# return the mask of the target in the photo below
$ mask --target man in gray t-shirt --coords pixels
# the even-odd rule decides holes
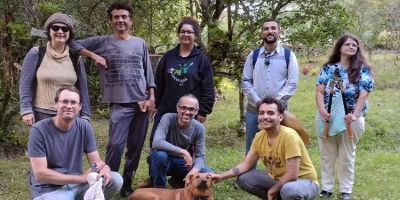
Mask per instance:
[[[170,113],[164,114],[155,132],[151,153],[149,159],[149,170],[151,181],[153,187],[164,188],[166,187],[166,176],[172,176],[171,179],[175,184],[169,183],[174,187],[181,187],[184,185],[183,179],[188,180],[186,177],[198,172],[212,172],[209,168],[205,167],[205,130],[203,125],[194,119],[199,109],[199,104],[197,98],[190,94],[189,95],[185,95],[180,98],[177,105],[177,113]]]
[[[125,164],[123,172],[124,185],[121,190],[121,195],[125,197],[132,193],[131,183],[140,160],[141,151],[143,146],[146,135],[149,122],[148,117],[148,113],[154,109],[154,90],[155,86],[149,54],[145,41],[141,38],[130,35],[129,31],[132,25],[132,9],[129,4],[121,3],[114,3],[109,7],[108,12],[115,34],[89,38],[83,40],[75,41],[70,44],[71,52],[92,58],[99,65],[104,67],[99,68],[99,72],[103,102],[110,105],[109,136],[105,161],[113,171],[119,171],[122,155],[126,144]]]
[[[29,136],[28,151],[31,167],[29,181],[31,188],[33,199],[60,199],[64,200],[83,199],[84,193],[89,187],[87,181],[87,174],[93,170],[97,171],[99,175],[104,177],[105,188],[104,192],[106,199],[111,199],[120,189],[122,185],[122,177],[116,172],[111,172],[109,167],[105,162],[101,160],[96,146],[96,142],[93,131],[90,125],[87,121],[76,117],[82,107],[79,92],[75,87],[71,86],[60,87],[56,94],[55,101],[55,107],[58,114],[54,117],[43,120],[37,123],[31,128]],[[83,159],[82,154],[85,154],[89,163],[95,164],[96,169],[89,169],[83,172]]]

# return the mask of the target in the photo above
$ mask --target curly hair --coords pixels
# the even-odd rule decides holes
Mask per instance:
[[[196,37],[198,37],[200,34],[200,26],[196,19],[195,19],[192,17],[186,16],[188,17],[183,17],[179,24],[178,25],[177,29],[177,33],[179,33],[181,29],[184,24],[187,24],[192,26]]]
[[[112,19],[112,11],[115,10],[125,10],[129,12],[129,17],[132,17],[133,13],[133,9],[129,3],[127,2],[119,2],[111,4],[109,8],[108,7],[107,12],[108,14],[110,19]]]
[[[265,98],[260,101],[257,105],[257,110],[258,112],[261,105],[262,104],[276,104],[277,106],[278,112],[281,114],[283,114],[285,110],[285,108],[281,101],[275,98],[270,96],[266,96]]]

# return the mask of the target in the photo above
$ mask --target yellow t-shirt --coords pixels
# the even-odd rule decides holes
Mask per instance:
[[[309,156],[306,148],[303,142],[297,133],[293,129],[281,125],[280,133],[278,135],[275,139],[275,142],[271,147],[268,143],[268,134],[263,130],[257,133],[252,143],[250,151],[256,152],[261,160],[265,165],[269,175],[274,179],[279,180],[283,176],[286,171],[286,160],[290,158],[296,157],[300,157],[300,161],[299,178],[304,179],[309,179],[318,184],[317,175],[316,171],[313,165]]]

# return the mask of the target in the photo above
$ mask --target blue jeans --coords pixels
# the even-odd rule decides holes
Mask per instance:
[[[259,132],[258,125],[258,113],[247,110],[246,111],[245,119],[246,121],[246,156],[250,149],[252,142],[257,132]]]
[[[65,185],[55,191],[46,193],[33,199],[34,200],[55,200],[53,199],[62,200],[75,200],[75,199],[79,200],[83,199],[84,196],[86,192],[89,188],[89,186],[86,182],[86,184],[71,184]],[[111,181],[106,185],[104,189],[104,193],[105,199],[110,199],[119,192],[120,188],[122,187],[123,181],[121,175],[116,172],[111,171]]]
[[[167,152],[163,151],[157,151],[151,153],[149,160],[149,171],[151,180],[154,188],[165,188],[167,181],[167,175],[177,179],[182,180],[186,177],[187,173],[192,169],[185,167],[185,162],[183,158],[179,157],[170,156]],[[200,171],[202,173],[208,173],[213,171],[207,167],[203,167]]]

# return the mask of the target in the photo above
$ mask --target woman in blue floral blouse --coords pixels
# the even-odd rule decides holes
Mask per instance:
[[[352,35],[346,34],[339,38],[328,61],[322,68],[316,84],[316,101],[318,109],[317,118],[317,133],[319,134],[318,141],[320,149],[321,169],[321,177],[322,189],[319,197],[328,198],[331,196],[335,182],[336,172],[338,178],[340,195],[341,199],[351,199],[354,175],[355,152],[357,143],[365,131],[365,116],[368,109],[367,101],[369,92],[373,90],[374,86],[374,82],[370,64],[369,64],[358,39]],[[322,139],[325,122],[329,122],[329,137]],[[346,124],[351,124],[353,138],[346,133]],[[328,101],[332,91],[331,108],[328,113]],[[340,91],[340,85],[344,87]],[[344,106],[348,109],[346,113]]]

